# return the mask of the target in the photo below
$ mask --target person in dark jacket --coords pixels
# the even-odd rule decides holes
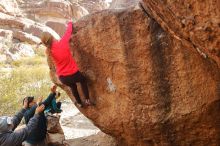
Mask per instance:
[[[39,106],[36,108],[34,116],[32,117],[26,127],[18,130],[15,130],[20,123],[26,110],[28,106],[27,105],[28,101],[26,100],[25,99],[22,110],[17,113],[13,118],[7,117],[0,117],[0,146],[19,146],[23,143],[22,142],[26,140],[26,139],[31,133],[33,131],[37,128],[38,123],[40,115],[41,111],[42,113],[44,109],[44,105]]]
[[[47,121],[46,117],[44,113],[41,113],[39,117],[39,119],[38,124],[36,129],[32,131],[30,135],[27,138],[25,142],[25,146],[45,146],[47,145],[46,141],[47,125]],[[37,104],[34,99],[34,97],[28,97],[24,98],[29,100],[29,107],[25,113],[24,116],[26,125],[27,124],[29,124],[30,120],[34,115],[35,109],[36,111]],[[39,104],[44,104],[46,109],[49,105],[50,105],[53,99],[55,98],[56,94],[56,86],[54,86],[51,88],[51,92],[47,98],[41,103]]]

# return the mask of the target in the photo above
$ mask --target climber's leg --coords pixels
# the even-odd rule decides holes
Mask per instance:
[[[82,102],[79,95],[76,84],[71,84],[70,88],[71,88],[72,93],[75,97],[78,104],[82,104]]]
[[[75,76],[75,81],[80,83],[82,88],[82,90],[86,99],[89,99],[89,92],[86,79],[80,72],[77,72]]]
[[[80,72],[78,72],[74,74],[74,80],[75,82],[79,82],[81,85],[83,93],[86,99],[86,103],[87,105],[91,105],[89,94],[89,92],[86,79]]]
[[[77,89],[76,82],[74,82],[74,77],[73,76],[75,75],[70,75],[68,76],[62,76],[59,78],[62,83],[70,87],[73,95],[74,95],[75,99],[76,99],[77,103],[82,105],[82,101],[81,100]]]
[[[82,80],[81,78],[80,83],[85,97],[86,99],[85,103],[87,104],[85,105],[91,105],[89,94],[89,92],[86,79],[84,76],[81,76]]]

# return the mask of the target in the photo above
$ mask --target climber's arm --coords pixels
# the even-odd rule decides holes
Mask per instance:
[[[72,22],[68,22],[67,28],[64,35],[63,36],[61,40],[61,41],[68,42],[69,42],[69,41],[71,37],[73,27],[73,23]]]

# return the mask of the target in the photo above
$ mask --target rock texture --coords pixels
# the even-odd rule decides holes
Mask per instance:
[[[40,41],[39,37],[43,31],[47,31],[52,34],[57,38],[59,38],[59,35],[62,36],[65,30],[65,26],[66,22],[72,19],[77,20],[82,17],[91,13],[105,9],[109,7],[108,3],[103,0],[92,0],[88,1],[82,0],[49,0],[45,1],[37,0],[0,0],[0,28],[6,30],[11,30],[13,33],[13,38],[18,40],[21,42],[27,42],[33,44],[39,43]],[[52,31],[55,30],[56,32]]]
[[[109,8],[109,3],[105,0],[71,0],[69,1],[76,2],[87,10],[88,10],[89,13],[93,13],[99,11]]]
[[[33,19],[40,22],[44,23],[48,21],[65,22],[65,20],[72,19],[72,18],[77,19],[81,18],[83,16],[88,14],[88,11],[77,3],[72,3],[69,1],[63,0],[59,0],[53,1],[55,0],[42,1],[36,0],[38,1],[29,1],[25,0],[27,1],[23,1],[23,3],[20,3],[20,7],[23,9],[26,14],[28,18]]]
[[[71,20],[77,20],[84,16],[94,12],[102,10],[108,8],[108,3],[104,1],[100,0],[89,0],[91,1],[85,0],[50,0],[46,1],[36,0],[35,1],[31,0],[24,0],[18,2],[19,7],[22,11],[23,15],[28,18],[41,23],[45,24],[53,29],[61,36],[62,36],[65,30],[65,25],[66,21]]]
[[[60,22],[51,21],[47,21],[46,24],[46,25],[54,30],[61,36],[63,36],[65,32],[66,28],[66,25],[64,23]]]
[[[65,146],[116,146],[116,144],[115,140],[111,137],[101,132],[97,133],[99,134],[89,136],[87,137],[78,138],[73,140],[66,140],[64,143]]]
[[[110,6],[110,8],[126,8],[134,6],[138,4],[139,0],[113,0]]]
[[[191,41],[185,41],[164,28],[141,9],[128,9],[126,10],[107,10],[85,17],[74,24],[75,32],[72,38],[71,43],[73,53],[77,61],[81,71],[88,77],[91,96],[96,103],[97,106],[80,109],[82,113],[92,120],[94,124],[104,132],[116,138],[120,146],[150,146],[155,145],[162,146],[184,146],[188,145],[199,146],[211,145],[216,146],[220,144],[220,139],[219,135],[220,129],[220,117],[219,113],[220,107],[220,71],[214,59],[208,57],[204,58],[197,50],[195,44]],[[57,79],[51,58],[48,55],[48,60],[51,71],[50,73],[52,80],[66,90],[72,100],[75,101],[70,93],[68,88],[61,84]],[[152,4],[157,6],[157,3]]]
[[[220,2],[215,0],[210,0],[198,1],[194,0],[186,1],[172,1],[164,0],[166,1],[152,0],[142,0],[143,6],[148,13],[161,25],[164,30],[166,30],[174,36],[179,39],[188,41],[192,44],[202,53],[206,54],[217,62],[220,68],[220,17],[220,13],[219,8]]]
[[[47,131],[48,131],[47,136],[48,145],[51,146],[64,146],[63,141],[64,143],[65,137],[63,131],[59,122],[60,117],[58,116],[47,116],[47,120],[48,124]]]
[[[9,51],[14,54],[17,54],[22,57],[32,57],[36,54],[35,53],[31,45],[28,44],[18,43],[14,45],[12,45],[14,46],[10,48]]]
[[[18,60],[22,57],[31,57],[35,55],[35,51],[34,53],[32,46],[28,44],[20,43],[13,43],[13,39],[15,35],[12,31],[8,30],[0,29],[0,54],[1,54],[0,58],[0,62],[10,63],[12,61]]]
[[[9,30],[13,32],[13,38],[21,41],[22,42],[27,42],[33,44],[35,44],[40,42],[40,40],[39,38],[42,33],[43,32],[45,31],[52,34],[55,38],[59,39],[60,38],[58,34],[50,28],[43,25],[39,23],[37,23],[29,19],[21,17],[13,16],[3,13],[0,12],[0,28],[6,30],[6,31]]]
[[[0,0],[0,12],[6,13],[10,15],[18,15],[16,16],[22,15],[21,11],[18,6],[18,4],[16,0]]]
[[[42,33],[43,32],[47,32],[52,34],[55,38],[59,39],[60,37],[55,31],[48,27],[42,24],[36,22],[32,20],[25,18],[22,11],[19,7],[18,2],[15,0],[8,0],[6,1],[0,0],[0,41],[1,39],[0,48],[0,62],[9,63],[12,61],[18,60],[22,57],[31,57],[35,55],[34,50],[33,52],[34,47],[33,45],[40,43],[40,37]]]

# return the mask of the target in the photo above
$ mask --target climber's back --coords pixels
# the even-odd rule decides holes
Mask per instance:
[[[79,70],[76,63],[71,54],[69,46],[66,45],[65,42],[62,41],[62,39],[59,41],[55,41],[52,43],[51,50],[51,54],[54,62],[56,66],[56,71],[58,76],[63,76],[70,75],[75,73]]]
[[[70,49],[69,42],[72,32],[72,26],[73,28],[72,22],[69,22],[65,33],[61,39],[59,40],[55,40],[53,36],[51,34],[47,33],[46,32],[42,34],[41,40],[43,44],[47,47],[48,53],[50,53],[56,66],[56,71],[58,76],[63,76],[70,75],[75,73],[79,70],[75,61],[72,56]]]

